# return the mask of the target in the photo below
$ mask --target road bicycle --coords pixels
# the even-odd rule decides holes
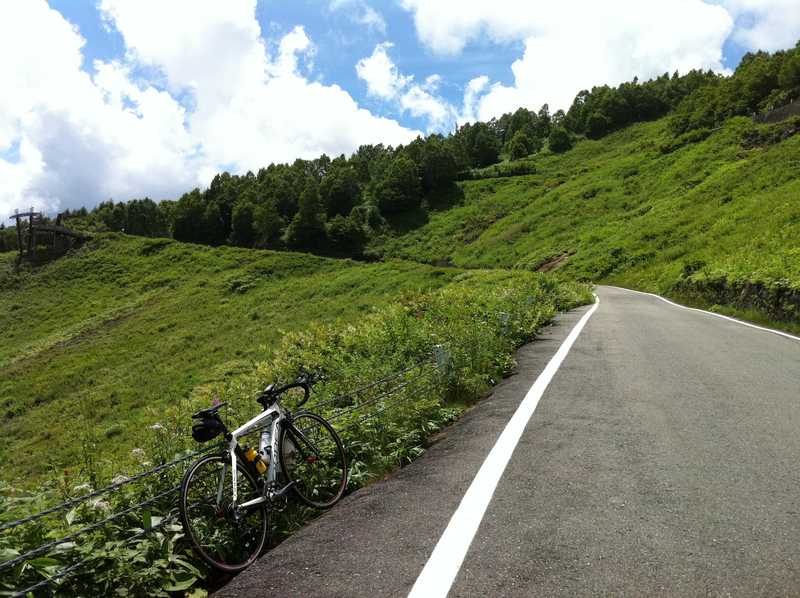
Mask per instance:
[[[281,404],[281,396],[293,389],[303,389],[303,399],[296,405],[297,410],[307,401],[315,379],[310,373],[302,373],[294,382],[280,386],[271,383],[256,399],[263,407],[262,413],[230,432],[218,413],[225,403],[194,413],[193,438],[199,442],[206,442],[223,434],[225,442],[222,452],[201,457],[188,468],[181,484],[179,511],[185,532],[197,553],[210,565],[225,572],[241,571],[253,563],[262,551],[267,540],[270,511],[284,509],[290,493],[310,507],[326,509],[338,502],[346,489],[348,472],[346,454],[340,437],[325,419],[307,410],[291,412]],[[258,448],[239,445],[243,436],[261,431]]]

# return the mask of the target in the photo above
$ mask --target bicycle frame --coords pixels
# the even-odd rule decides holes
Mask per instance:
[[[278,454],[278,445],[281,425],[286,418],[286,413],[277,402],[270,407],[230,433],[230,437],[228,451],[231,459],[232,485],[232,507],[242,509],[258,505],[268,500],[268,494],[271,483],[277,480],[280,469]],[[237,506],[237,493],[238,471],[236,464],[239,446],[238,439],[257,428],[270,418],[273,418],[271,429],[271,434],[269,452],[270,457],[266,477],[265,490],[261,497],[246,502]],[[226,472],[227,463],[225,463],[218,490],[217,501],[221,501]],[[266,447],[262,446],[263,440],[263,432],[259,442],[259,449],[262,453]]]

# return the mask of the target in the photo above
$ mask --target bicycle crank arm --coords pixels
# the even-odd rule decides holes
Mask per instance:
[[[296,481],[290,481],[287,485],[280,489],[274,491],[270,491],[269,495],[270,499],[280,498],[286,495],[296,483]]]
[[[247,509],[256,506],[265,502],[268,499],[262,495],[261,497],[248,501],[237,506],[240,509]]]

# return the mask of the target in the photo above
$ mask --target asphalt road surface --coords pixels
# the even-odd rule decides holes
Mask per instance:
[[[449,591],[449,596],[800,596],[800,341],[667,304],[657,298],[608,287],[598,288],[600,303],[554,376],[520,438],[479,525]],[[493,393],[442,434],[425,455],[389,479],[360,490],[269,553],[216,594],[221,597],[359,597],[406,596],[415,583],[479,469],[529,389],[589,307],[562,315],[540,338],[518,352],[519,373],[500,384]]]

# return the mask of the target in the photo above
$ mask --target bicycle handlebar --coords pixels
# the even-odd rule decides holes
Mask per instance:
[[[274,396],[278,398],[287,391],[296,388],[302,388],[304,391],[304,397],[297,405],[298,408],[308,401],[310,394],[311,384],[307,381],[302,381],[290,383],[278,388],[274,392]]]
[[[257,400],[266,408],[273,402],[277,401],[282,394],[294,388],[302,388],[304,391],[304,397],[295,407],[299,408],[308,401],[312,385],[317,381],[318,377],[308,372],[302,372],[294,382],[277,387],[271,388],[272,385],[268,386],[261,394]]]

